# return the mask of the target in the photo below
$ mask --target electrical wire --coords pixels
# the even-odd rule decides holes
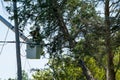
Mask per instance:
[[[26,61],[29,67],[30,69],[31,67],[29,61],[28,62],[27,58],[25,58],[25,61],[24,68],[26,64]],[[24,56],[25,55],[21,55],[21,57],[26,57],[26,55]],[[25,54],[24,50],[23,53]],[[23,50],[23,49],[22,48],[22,50]]]
[[[9,27],[8,29],[5,36],[4,40],[5,42],[4,42],[0,51],[0,55],[1,55],[3,50],[6,43],[6,40],[9,32]]]
[[[27,64],[28,64],[29,69],[31,69],[31,66],[28,60],[25,58],[25,62],[23,66],[23,68],[24,70]],[[24,51],[22,47],[23,46],[23,42],[20,46],[20,50],[22,50],[22,52],[24,55],[21,54],[21,57],[26,57],[26,53]],[[27,37],[29,37],[28,35]]]
[[[26,57],[25,59],[25,61],[23,66],[23,70],[25,70],[27,65],[28,65],[28,68],[30,72],[31,66],[29,62],[29,59],[28,61]],[[25,56],[20,55],[22,56],[20,57],[25,57]],[[25,52],[24,53],[25,55]]]
[[[29,69],[31,69],[31,66],[28,60],[26,59],[25,58],[25,62],[23,68],[24,70],[27,64],[28,64]]]

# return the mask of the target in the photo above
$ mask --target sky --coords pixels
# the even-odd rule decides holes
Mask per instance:
[[[15,43],[0,43],[0,80],[5,80],[5,79],[7,80],[9,78],[15,78],[17,75],[17,69],[16,54],[16,50]],[[47,63],[47,60],[42,58],[40,59],[35,60],[37,59],[32,60],[34,59],[26,59],[26,44],[21,44],[21,58],[22,66],[22,70],[25,70],[28,74],[32,74],[32,72],[30,71],[32,68],[37,69],[43,69],[45,67],[45,63]],[[0,21],[0,41],[11,41],[15,41],[15,33],[12,31]],[[10,22],[13,26],[13,21],[9,20],[8,17],[9,16],[11,16],[6,12],[5,8],[5,5],[10,5],[10,2],[7,2],[3,3],[2,0],[0,0],[0,15]],[[26,31],[25,34],[27,37],[29,32],[27,31]],[[26,29],[29,30],[29,29],[30,28]],[[29,27],[31,26],[26,26]],[[6,37],[6,40],[5,39]]]

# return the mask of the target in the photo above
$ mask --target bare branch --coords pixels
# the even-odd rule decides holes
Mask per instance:
[[[112,3],[109,8],[110,8],[114,5],[120,2],[120,0],[117,1]]]

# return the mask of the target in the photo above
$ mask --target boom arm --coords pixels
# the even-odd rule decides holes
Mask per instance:
[[[15,32],[15,27],[11,24],[5,19],[0,15],[0,21],[2,22],[9,28],[14,32]],[[20,38],[21,38],[26,42],[29,40],[23,33],[19,32],[19,34]]]
[[[40,59],[40,56],[43,52],[43,48],[39,45],[34,45],[34,47],[31,47],[30,43],[29,45],[28,43],[26,49],[27,47],[26,51],[28,60],[29,59]],[[14,32],[15,32],[15,28],[16,27],[12,26],[12,24],[11,24],[5,19],[0,15],[0,21],[2,22],[9,28]],[[33,43],[33,41],[32,41],[26,37],[23,33],[19,32],[19,37],[21,38],[26,42]]]

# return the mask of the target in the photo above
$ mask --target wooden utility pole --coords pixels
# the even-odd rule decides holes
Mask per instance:
[[[19,35],[18,22],[17,8],[17,0],[13,0],[13,6],[14,20],[15,32],[16,46],[16,51],[17,65],[17,80],[22,80],[22,72],[21,63],[20,50],[20,44]],[[6,22],[4,23],[9,24],[10,27],[12,25],[10,24],[5,20],[2,18],[1,18],[3,22]],[[3,0],[6,1],[12,1],[10,0]],[[7,26],[8,26],[8,25],[7,24]]]
[[[14,12],[14,21],[15,27],[15,31],[16,45],[16,50],[17,64],[17,80],[22,80],[22,74],[21,63],[20,50],[20,46],[19,33],[18,25],[18,21],[17,8],[17,0],[13,0],[13,4]]]
[[[17,80],[22,80],[22,72],[21,63],[20,50],[20,44],[19,35],[18,22],[17,8],[17,0],[13,0],[13,6],[14,12],[13,10],[14,14],[14,18],[15,32],[16,46],[16,51],[17,65]],[[10,0],[3,0],[6,1],[12,1]]]

